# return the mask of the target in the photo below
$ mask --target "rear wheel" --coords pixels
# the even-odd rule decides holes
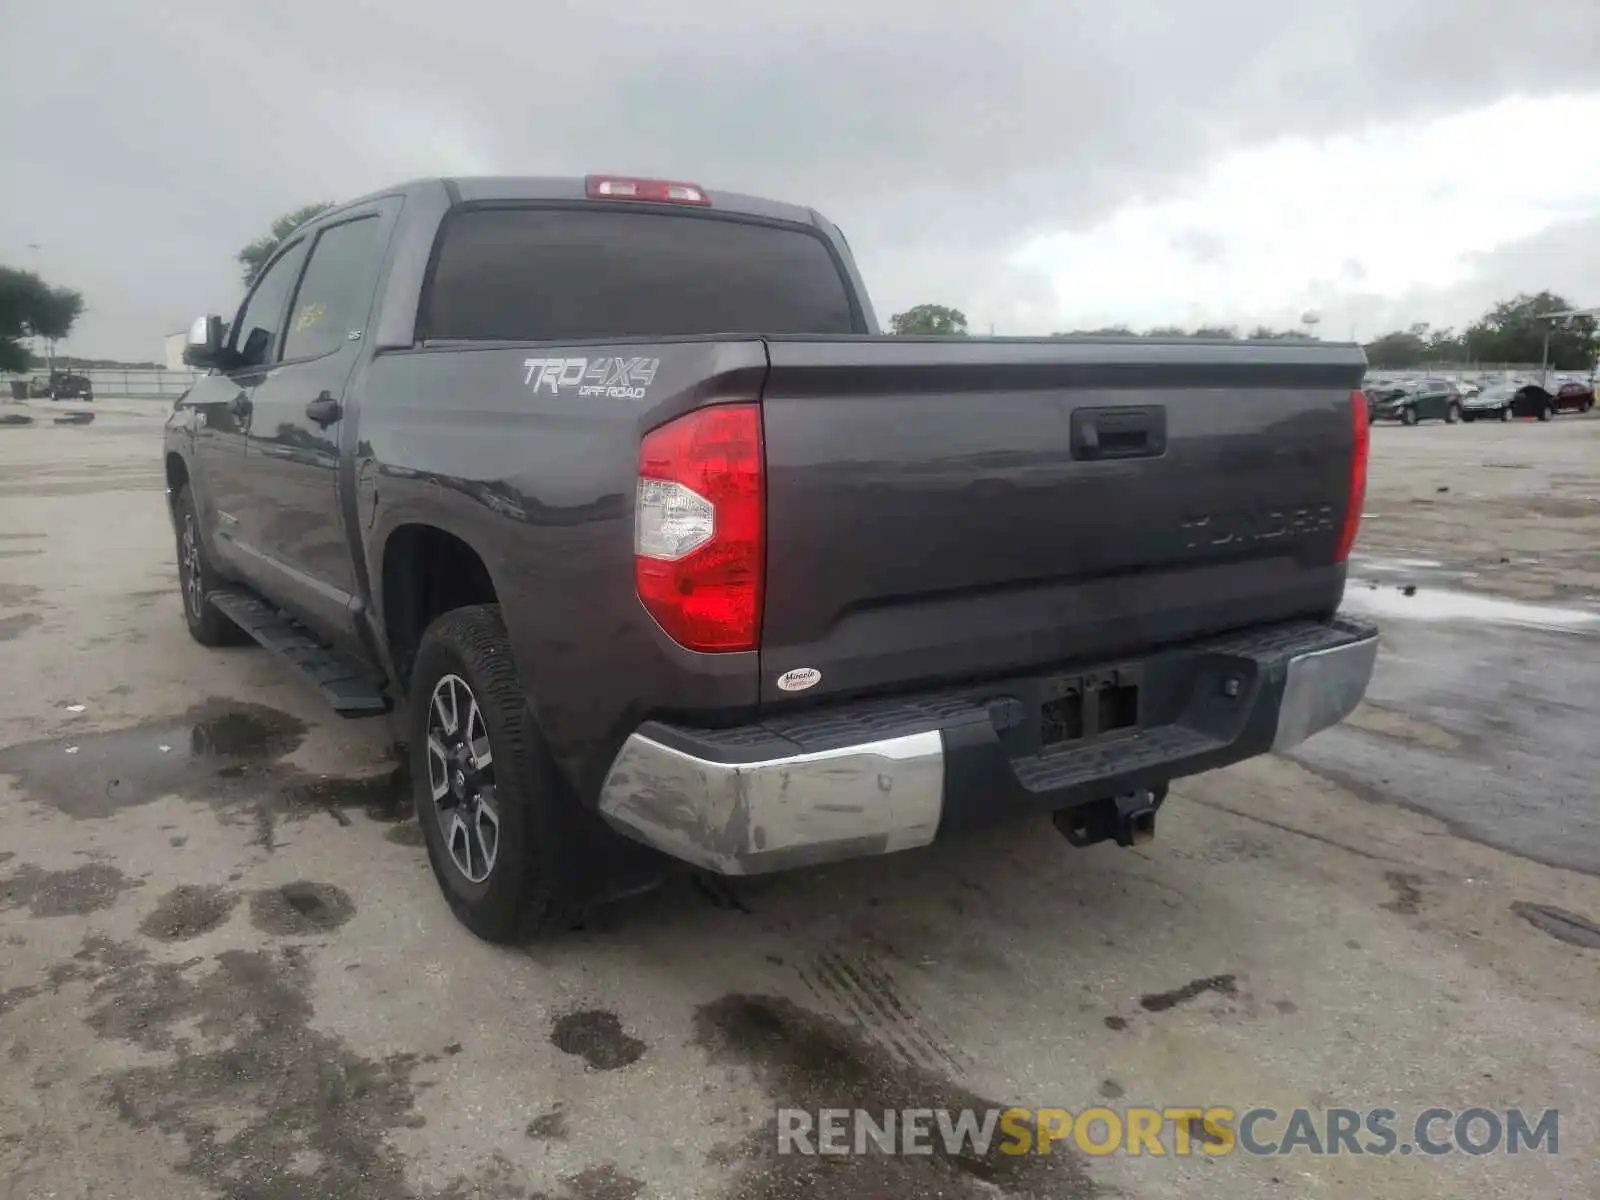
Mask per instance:
[[[1503,422],[1509,422],[1512,417],[1512,412],[1510,406],[1506,406],[1499,410],[1499,419]]]
[[[571,923],[576,913],[558,897],[565,838],[562,806],[577,804],[545,749],[519,681],[498,607],[474,606],[453,610],[436,619],[423,635],[410,688],[409,734],[415,807],[434,874],[455,916],[476,935],[490,942],[505,942]]]
[[[222,581],[210,563],[200,531],[199,521],[190,489],[186,485],[176,493],[173,502],[177,532],[178,573],[186,623],[193,639],[203,646],[214,647],[243,644],[251,639],[244,632],[208,601],[210,594],[221,586]]]
[[[1455,402],[1451,402],[1447,410],[1445,417],[1446,422],[1451,424],[1458,423],[1462,418],[1463,413],[1460,405]]]
[[[1554,409],[1553,405],[1547,402],[1541,406],[1538,412],[1538,420],[1542,422],[1549,422],[1553,417],[1554,413]]]
[[[1415,407],[1406,407],[1400,414],[1401,423],[1408,426],[1415,426],[1419,419]]]

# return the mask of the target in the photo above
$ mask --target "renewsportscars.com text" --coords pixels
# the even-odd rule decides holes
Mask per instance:
[[[1520,1110],[1426,1108],[1408,1119],[1392,1108],[1292,1109],[1170,1106],[1162,1107],[1089,1108],[1077,1112],[1059,1108],[861,1110],[857,1109],[779,1109],[776,1121],[778,1154],[810,1155],[918,1154],[987,1155],[993,1149],[1006,1155],[1049,1154],[1055,1146],[1093,1156],[1117,1154],[1163,1156],[1250,1154],[1255,1156],[1312,1155],[1411,1155],[1559,1153],[1559,1111],[1545,1108],[1532,1118]]]

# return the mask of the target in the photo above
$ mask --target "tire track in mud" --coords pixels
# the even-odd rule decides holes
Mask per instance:
[[[848,951],[830,947],[813,955],[806,966],[796,966],[797,977],[817,1001],[857,1025],[868,1038],[909,1066],[960,1073],[967,1066],[950,1039],[941,1033],[918,1005],[904,995],[881,957],[871,951]]]

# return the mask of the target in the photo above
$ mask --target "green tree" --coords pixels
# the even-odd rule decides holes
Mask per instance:
[[[1549,333],[1549,363],[1557,370],[1589,370],[1594,365],[1597,348],[1597,320],[1592,315],[1560,320],[1540,320],[1541,314],[1571,310],[1573,304],[1559,295],[1546,290],[1533,295],[1522,294],[1498,304],[1465,331],[1463,341],[1472,359],[1485,362],[1538,363],[1544,352],[1544,338]]]
[[[1425,337],[1425,357],[1428,362],[1455,363],[1468,361],[1471,357],[1466,345],[1465,337],[1448,328],[1436,330],[1429,330]]]
[[[297,229],[334,206],[330,201],[309,204],[279,217],[272,224],[269,234],[250,243],[237,253],[236,257],[242,268],[243,282],[248,289],[284,240]]]
[[[920,304],[900,313],[893,314],[890,319],[891,328],[896,335],[905,336],[931,335],[938,336],[966,336],[968,323],[965,315],[958,309],[936,304]]]
[[[47,353],[52,357],[55,342],[68,336],[84,307],[82,295],[70,289],[54,287],[46,283],[36,273],[0,266],[0,371],[26,371],[32,363],[32,356],[22,342],[22,338],[37,337],[47,341]]]
[[[1416,367],[1426,360],[1427,344],[1424,336],[1416,332],[1396,330],[1383,335],[1364,346],[1370,367],[1382,369],[1402,369]]]

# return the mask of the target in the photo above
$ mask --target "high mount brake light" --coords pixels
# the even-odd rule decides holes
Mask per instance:
[[[636,504],[635,553],[636,591],[642,603],[669,637],[688,649],[705,652],[751,651],[759,647],[764,561],[764,458],[759,404],[739,403],[700,408],[648,433],[641,443]]]
[[[710,206],[711,200],[702,188],[692,183],[665,180],[591,175],[586,178],[586,195],[592,199],[633,200],[701,206]]]
[[[1347,510],[1334,562],[1343,563],[1348,560],[1357,534],[1364,505],[1371,437],[1369,412],[1364,391],[1356,390],[1349,396],[1354,440],[1352,453]]]

